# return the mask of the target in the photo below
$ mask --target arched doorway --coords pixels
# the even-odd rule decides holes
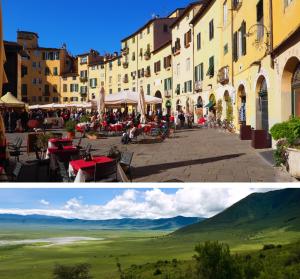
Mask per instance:
[[[162,104],[159,104],[155,105],[155,111],[159,113],[162,113]],[[162,99],[162,95],[160,91],[158,91],[155,93],[155,97]]]
[[[205,107],[208,108],[208,112],[213,113],[215,116],[216,114],[216,98],[214,94],[211,94],[209,98],[209,104]]]
[[[300,117],[300,63],[299,63],[294,74],[292,81],[292,115],[296,117]]]
[[[238,107],[239,121],[240,124],[246,124],[247,119],[246,118],[246,101],[247,101],[246,97],[246,93],[244,85],[240,85],[238,89],[238,98],[237,103]]]
[[[268,97],[268,93],[267,82],[264,76],[260,76],[258,80],[256,88],[257,96],[257,107],[256,128],[268,131],[269,129],[269,110],[268,105],[269,107]]]
[[[282,76],[281,85],[281,109],[282,121],[286,121],[292,116],[300,116],[300,112],[298,110],[299,94],[299,74],[300,62],[297,57],[291,57],[287,62],[284,68]]]

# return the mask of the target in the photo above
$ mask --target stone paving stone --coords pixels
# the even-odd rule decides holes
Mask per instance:
[[[174,138],[167,139],[162,143],[122,145],[120,137],[111,137],[94,141],[90,141],[85,138],[82,142],[82,147],[91,142],[93,149],[93,154],[99,154],[103,155],[107,153],[111,146],[115,145],[122,151],[130,151],[134,152],[133,163],[132,161],[134,182],[167,182],[171,181],[178,182],[180,181],[189,182],[291,182],[296,181],[286,172],[279,168],[275,168],[259,155],[259,151],[254,150],[251,146],[249,141],[240,141],[237,135],[226,133],[213,129],[198,129],[196,130],[183,130],[177,131]],[[8,140],[13,141],[16,136],[20,136],[24,138],[24,145],[26,145],[27,134],[8,134]],[[34,154],[24,154],[20,160],[29,160],[34,158]],[[79,140],[75,138],[75,143]]]

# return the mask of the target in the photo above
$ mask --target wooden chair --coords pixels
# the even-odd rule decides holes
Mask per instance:
[[[95,165],[94,178],[94,182],[115,182],[118,180],[117,173],[117,162],[115,159],[114,161],[103,164],[97,164]]]
[[[131,165],[134,153],[132,152],[122,152],[121,154],[121,158],[119,163],[123,170],[124,170],[125,174],[128,174],[131,182],[132,180],[132,178]]]

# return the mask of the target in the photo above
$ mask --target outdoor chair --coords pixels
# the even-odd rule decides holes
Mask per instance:
[[[92,147],[92,146],[93,145],[89,144],[84,148],[86,149],[80,150],[80,157],[83,158],[90,155]]]
[[[15,160],[19,162],[19,156],[23,154],[21,149],[23,141],[21,138],[20,138],[16,145],[11,147],[9,152],[10,154],[10,156],[15,157]]]
[[[115,182],[118,180],[117,175],[117,162],[115,159],[114,161],[103,164],[97,164],[95,165],[94,178],[94,182]]]
[[[57,162],[59,169],[59,174],[61,182],[66,183],[68,183],[73,182],[71,178],[70,178],[66,167],[64,162],[58,161]]]
[[[82,140],[83,137],[80,137],[78,143],[76,144],[76,148],[79,150],[83,149],[82,148],[81,144]]]
[[[132,152],[122,152],[121,154],[121,158],[119,163],[123,170],[124,170],[125,174],[128,174],[131,182],[132,180],[132,178],[131,165],[134,153]]]
[[[15,167],[12,173],[12,181],[15,182],[38,182],[38,175],[37,177],[38,171],[38,164],[37,162],[31,163],[25,163],[17,162]]]
[[[19,137],[17,137],[14,142],[15,143],[9,144],[8,145],[9,150],[10,149],[14,149],[18,146],[20,141],[21,141],[23,140]]]

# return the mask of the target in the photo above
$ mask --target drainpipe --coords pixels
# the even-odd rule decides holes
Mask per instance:
[[[271,68],[274,69],[274,61],[272,57],[273,47],[274,49],[273,40],[273,0],[269,0],[269,20],[270,36],[270,48],[269,52],[270,54],[270,58]]]
[[[231,39],[230,37],[231,41],[231,69],[232,67],[231,74],[231,80],[233,88],[234,86],[234,63],[233,54],[233,50],[234,44],[233,46],[234,41],[233,43],[234,26],[234,18],[233,11],[233,7],[232,5],[234,4],[231,4],[231,10],[230,8],[231,14]]]

